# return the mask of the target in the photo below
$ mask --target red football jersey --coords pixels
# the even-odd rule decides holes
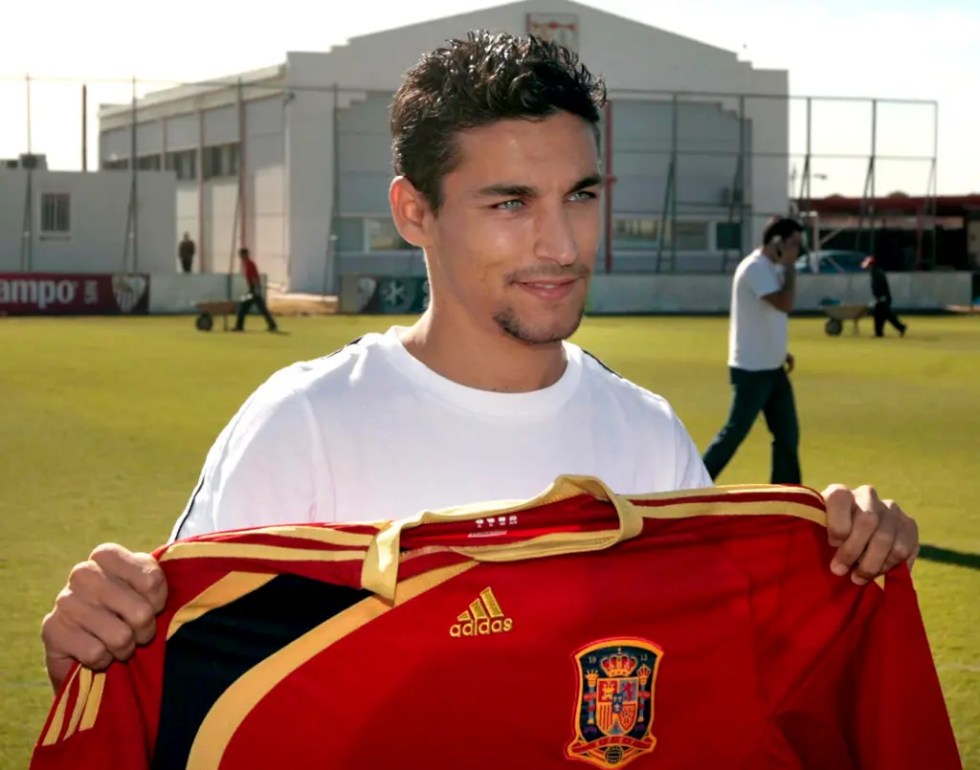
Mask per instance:
[[[232,768],[571,768],[779,768],[892,770],[960,768],[960,762],[908,571],[902,566],[864,588],[831,574],[823,502],[818,494],[802,488],[736,487],[624,499],[593,479],[561,478],[546,494],[529,502],[476,506],[379,525],[312,525],[266,528],[202,536],[157,550],[171,590],[153,642],[101,674],[77,667],[58,694],[33,754],[32,769],[85,768],[228,770]]]

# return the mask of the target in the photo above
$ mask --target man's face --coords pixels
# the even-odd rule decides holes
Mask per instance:
[[[783,255],[786,261],[795,261],[798,257],[801,249],[802,241],[802,233],[797,231],[787,238],[782,247]]]
[[[550,343],[570,337],[579,325],[596,256],[601,224],[599,160],[593,130],[583,119],[563,112],[542,120],[505,120],[459,133],[456,138],[458,165],[442,179],[442,205],[430,224],[426,247],[435,304],[455,314],[464,313],[477,327],[496,328],[514,338],[530,344]]]

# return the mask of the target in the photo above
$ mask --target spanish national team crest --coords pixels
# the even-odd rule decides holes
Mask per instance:
[[[653,694],[658,667],[663,654],[659,646],[641,638],[618,638],[595,641],[573,654],[577,669],[578,697],[575,707],[575,739],[565,748],[568,758],[581,760],[601,768],[614,768],[623,766],[645,753],[652,752],[657,740],[650,734],[654,715]]]

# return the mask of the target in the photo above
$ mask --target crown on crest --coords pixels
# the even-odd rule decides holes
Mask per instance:
[[[619,652],[605,657],[600,661],[600,666],[608,677],[626,677],[630,675],[638,665],[638,658],[625,653]]]

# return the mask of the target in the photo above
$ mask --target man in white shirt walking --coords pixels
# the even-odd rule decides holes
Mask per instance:
[[[704,454],[704,463],[712,479],[716,479],[729,462],[749,432],[758,415],[762,412],[772,436],[771,483],[800,484],[802,477],[799,458],[799,426],[792,387],[789,376],[794,366],[793,356],[788,352],[788,315],[793,309],[796,278],[795,263],[800,251],[803,227],[795,220],[783,218],[770,223],[763,233],[763,245],[742,260],[734,275],[731,299],[728,364],[734,393],[728,420]]]

